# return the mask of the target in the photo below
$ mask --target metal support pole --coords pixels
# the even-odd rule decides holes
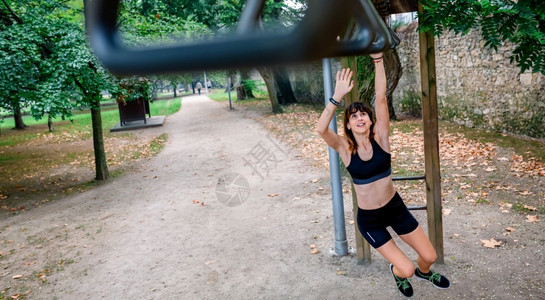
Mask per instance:
[[[231,99],[231,78],[232,77],[228,76],[227,87],[229,100],[229,104],[230,110],[233,110]]]
[[[346,255],[348,252],[345,223],[343,198],[342,191],[342,187],[340,171],[339,155],[333,148],[329,147],[329,158],[332,198],[333,212],[335,239],[335,245],[334,250],[336,255]],[[333,82],[330,59],[323,59],[324,96],[326,105],[328,104],[330,98],[333,94]],[[337,133],[336,118],[335,114],[328,127]]]

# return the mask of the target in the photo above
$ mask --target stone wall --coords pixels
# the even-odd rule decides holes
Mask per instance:
[[[464,36],[447,33],[435,39],[437,87],[440,118],[453,121],[472,127],[479,127],[540,138],[545,138],[545,76],[539,73],[526,72],[521,74],[519,67],[509,61],[509,57],[514,47],[509,44],[502,45],[497,52],[486,47],[478,32],[472,32]],[[394,95],[395,102],[420,92],[419,45],[416,26],[412,25],[399,30],[402,41],[398,49],[403,69],[403,75]]]

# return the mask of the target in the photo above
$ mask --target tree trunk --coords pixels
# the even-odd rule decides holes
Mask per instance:
[[[178,97],[177,96],[177,85],[173,85],[173,88],[174,98]]]
[[[385,67],[387,82],[387,89],[386,94],[388,105],[390,117],[391,120],[397,120],[393,104],[393,94],[401,78],[402,74],[402,68],[399,56],[396,48],[392,49],[389,49],[384,52],[383,56]]]
[[[383,58],[387,82],[387,87],[386,96],[388,104],[389,116],[391,120],[397,120],[393,104],[393,93],[398,84],[402,74],[402,68],[398,54],[396,49],[389,49],[383,52]],[[374,99],[374,73],[369,73],[374,71],[373,61],[362,59],[364,57],[358,57],[358,81],[360,86],[359,95],[361,101],[371,105],[371,99]]]
[[[109,175],[104,147],[102,124],[99,95],[95,97],[91,102],[92,103],[91,108],[92,125],[93,133],[93,140],[95,159],[96,176],[95,180],[107,180],[109,177]]]
[[[48,115],[48,128],[49,132],[53,132],[54,130],[54,128],[52,119],[51,115]]]
[[[28,126],[23,122],[23,116],[21,110],[21,108],[18,103],[17,103],[14,109],[14,114],[13,114],[15,125],[15,129],[20,129],[18,130],[24,129]]]
[[[240,70],[240,86],[237,87],[237,99],[240,100],[244,100],[256,97],[253,95],[252,86],[250,75],[250,70],[248,69],[243,69],[245,70]],[[240,92],[241,97],[238,97],[238,96]]]
[[[266,67],[261,67],[263,68],[258,68],[259,72],[261,75],[266,85],[273,113],[281,113],[284,111],[279,103],[276,89],[273,71],[270,68]]]
[[[274,72],[274,79],[276,84],[279,101],[282,105],[288,105],[286,104],[296,103],[296,99],[290,82],[288,74],[286,70],[282,68],[275,68],[273,72]]]
[[[231,81],[236,90],[237,97],[237,101],[243,100],[247,100],[248,98],[248,94],[247,96],[246,90],[243,85],[243,78],[242,71],[238,70],[235,72],[230,72]]]
[[[248,95],[247,95],[246,91],[242,85],[236,88],[237,100],[246,100],[248,99]]]

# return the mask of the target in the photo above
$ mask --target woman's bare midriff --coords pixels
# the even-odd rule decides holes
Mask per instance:
[[[385,205],[392,199],[396,192],[392,180],[391,174],[390,176],[380,179],[371,183],[359,185],[358,184],[354,184],[358,202],[358,206],[362,209],[377,209]]]

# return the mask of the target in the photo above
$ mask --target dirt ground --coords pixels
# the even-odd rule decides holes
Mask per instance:
[[[167,119],[163,128],[146,129],[147,134],[168,134],[168,143],[159,155],[139,164],[132,171],[98,187],[13,214],[2,214],[0,227],[0,298],[51,299],[324,299],[399,299],[387,262],[373,250],[373,263],[360,265],[354,253],[346,256],[334,256],[330,251],[334,243],[333,221],[328,169],[308,159],[304,148],[291,147],[288,138],[270,133],[270,124],[275,118],[238,109],[234,111],[203,96],[183,97],[183,109]],[[412,279],[416,299],[545,299],[544,243],[545,234],[537,207],[545,201],[544,176],[513,170],[512,161],[519,159],[507,150],[488,145],[478,152],[471,152],[480,145],[467,144],[466,156],[442,157],[445,264],[432,267],[450,278],[453,286],[447,290],[437,290],[428,283]],[[350,183],[345,179],[343,183],[348,246],[355,247],[351,196],[348,192]],[[410,202],[418,202],[414,186],[398,184],[399,193]],[[413,213],[425,229],[426,219],[425,212],[417,211]],[[484,247],[482,240],[493,239],[502,244],[493,248]],[[399,147],[394,154],[400,164],[411,164],[401,159],[404,148]],[[396,132],[397,144],[405,143],[406,133]],[[416,259],[416,254],[395,238],[410,257]]]

